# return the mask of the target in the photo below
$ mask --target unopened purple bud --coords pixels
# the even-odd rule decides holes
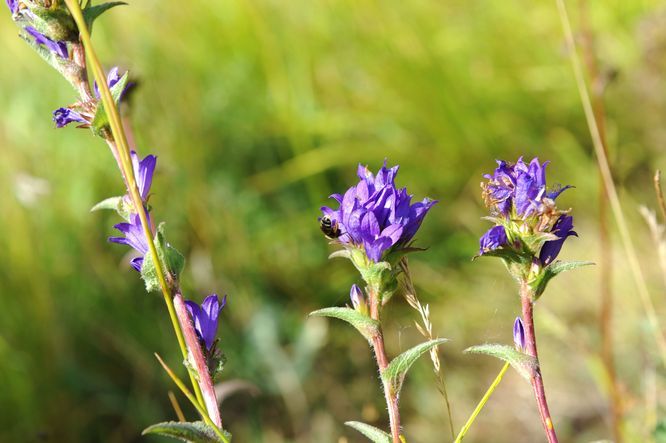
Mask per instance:
[[[525,332],[523,323],[520,317],[517,317],[514,323],[513,330],[513,337],[516,348],[521,351],[525,349]]]
[[[350,291],[350,298],[354,309],[358,310],[360,307],[365,306],[365,302],[363,293],[357,284],[353,284]]]

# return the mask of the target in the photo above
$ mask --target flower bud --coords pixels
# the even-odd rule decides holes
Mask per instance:
[[[363,293],[357,284],[353,284],[350,291],[350,297],[353,308],[362,313],[366,313],[367,307]]]
[[[517,350],[522,351],[525,349],[525,332],[523,323],[520,317],[517,317],[514,323],[513,330],[513,337],[515,346]]]

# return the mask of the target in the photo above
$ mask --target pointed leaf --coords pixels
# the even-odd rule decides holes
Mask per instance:
[[[334,251],[334,252],[330,254],[328,258],[330,259],[337,258],[344,258],[351,259],[351,254],[349,250],[345,249],[341,249],[341,250]]]
[[[406,374],[416,360],[422,355],[434,347],[444,343],[449,339],[441,338],[428,341],[415,346],[394,358],[380,375],[385,384],[387,384],[396,396],[399,395]]]
[[[101,201],[96,204],[92,207],[90,211],[93,212],[100,210],[106,209],[117,210],[119,204],[123,197],[119,196],[111,197]]]
[[[391,443],[391,438],[389,434],[375,427],[361,422],[353,421],[349,421],[344,424],[361,433],[374,443]]]
[[[379,324],[378,322],[363,314],[350,308],[332,307],[318,310],[310,313],[309,316],[328,317],[334,317],[345,321],[353,326],[368,340],[378,333],[379,329]]]
[[[83,11],[83,16],[89,30],[92,31],[93,24],[96,19],[102,14],[113,7],[123,5],[127,5],[127,3],[120,1],[115,1],[93,6],[87,6]]]
[[[525,379],[529,380],[536,370],[539,365],[533,357],[521,352],[510,346],[498,344],[484,344],[471,347],[465,350],[464,353],[472,353],[489,355],[498,358],[511,364]]]
[[[587,261],[579,261],[567,262],[558,260],[547,266],[543,270],[534,280],[529,283],[534,293],[534,301],[542,295],[551,279],[560,273],[586,266],[594,265],[595,263]]]
[[[141,435],[153,434],[157,434],[170,437],[188,442],[197,443],[222,443],[223,441],[210,426],[201,421],[195,422],[164,422],[153,425],[145,429]],[[229,440],[232,436],[225,431],[223,431]]]

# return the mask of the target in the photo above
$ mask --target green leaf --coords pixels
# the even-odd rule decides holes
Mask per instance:
[[[529,380],[539,366],[535,358],[519,351],[510,346],[498,344],[484,344],[471,347],[463,351],[466,353],[484,354],[498,358],[511,364],[525,379]]]
[[[555,261],[544,268],[540,274],[533,280],[529,282],[529,284],[534,294],[534,302],[542,295],[551,279],[560,273],[586,266],[594,265],[594,262],[584,261],[575,261],[571,262],[559,261]]]
[[[164,422],[153,425],[145,429],[141,435],[153,434],[157,434],[170,437],[188,442],[197,443],[224,443],[210,426],[201,421],[195,422]],[[231,434],[223,430],[223,432],[228,439],[231,440]]]
[[[89,3],[87,6],[82,12],[83,12],[84,19],[89,30],[92,32],[93,23],[99,16],[108,10],[116,6],[127,5],[127,3],[120,1],[112,1],[114,2],[109,2],[98,5],[92,6]]]
[[[318,310],[310,313],[309,316],[328,317],[338,318],[345,321],[357,329],[367,340],[371,340],[371,338],[379,332],[379,323],[367,316],[351,308],[332,307]]]
[[[375,427],[361,422],[353,421],[349,421],[344,424],[361,433],[374,443],[391,443],[391,438],[389,434]]]
[[[103,132],[108,131],[109,124],[108,117],[105,111],[103,103],[100,100],[91,124],[91,129],[95,135],[101,136]],[[110,90],[114,103],[118,103],[121,95],[124,90],[128,80],[128,72],[126,72]]]
[[[157,252],[163,271],[168,272],[175,280],[181,274],[185,264],[185,260],[182,254],[168,243],[165,238],[164,229],[165,224],[163,222],[158,226],[154,241]],[[160,283],[152,256],[150,252],[145,255],[141,271],[141,275],[143,279],[148,292],[156,291],[160,291]]]
[[[392,389],[394,395],[399,395],[406,374],[416,360],[422,355],[434,347],[444,343],[449,340],[443,338],[428,341],[415,346],[394,358],[382,372],[381,377],[384,383]]]
[[[106,209],[117,210],[118,207],[122,198],[120,195],[115,197],[111,197],[101,201],[96,204],[91,208],[91,212],[93,212]]]

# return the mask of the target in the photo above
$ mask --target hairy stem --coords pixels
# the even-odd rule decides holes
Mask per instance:
[[[531,382],[544,429],[549,443],[559,443],[555,431],[547,403],[543,380],[539,363],[533,316],[533,307],[532,294],[527,283],[522,281],[520,288],[520,294],[522,310],[522,318],[525,330],[525,352],[536,360],[536,368],[531,375]]]
[[[198,384],[200,388],[206,408],[212,421],[218,426],[222,428],[222,423],[214,387],[212,379],[210,375],[206,361],[201,348],[200,342],[197,336],[190,316],[181,293],[177,290],[174,297],[174,304],[177,316],[184,334],[185,341],[189,350],[188,360],[194,369],[198,376]]]
[[[392,438],[394,443],[401,443],[400,434],[400,415],[398,405],[399,400],[397,394],[390,385],[382,379],[383,388],[388,411]],[[380,326],[377,333],[373,336],[371,341],[380,375],[382,374],[389,364],[384,345],[383,333]],[[369,293],[371,318],[379,322],[380,321],[379,304],[380,306],[379,294],[377,290],[372,289],[368,291]]]
[[[454,443],[461,443],[463,440],[466,434],[485,405],[494,391],[497,387],[503,378],[505,374],[510,366],[510,363],[506,362],[504,365],[480,401],[455,439]]]

